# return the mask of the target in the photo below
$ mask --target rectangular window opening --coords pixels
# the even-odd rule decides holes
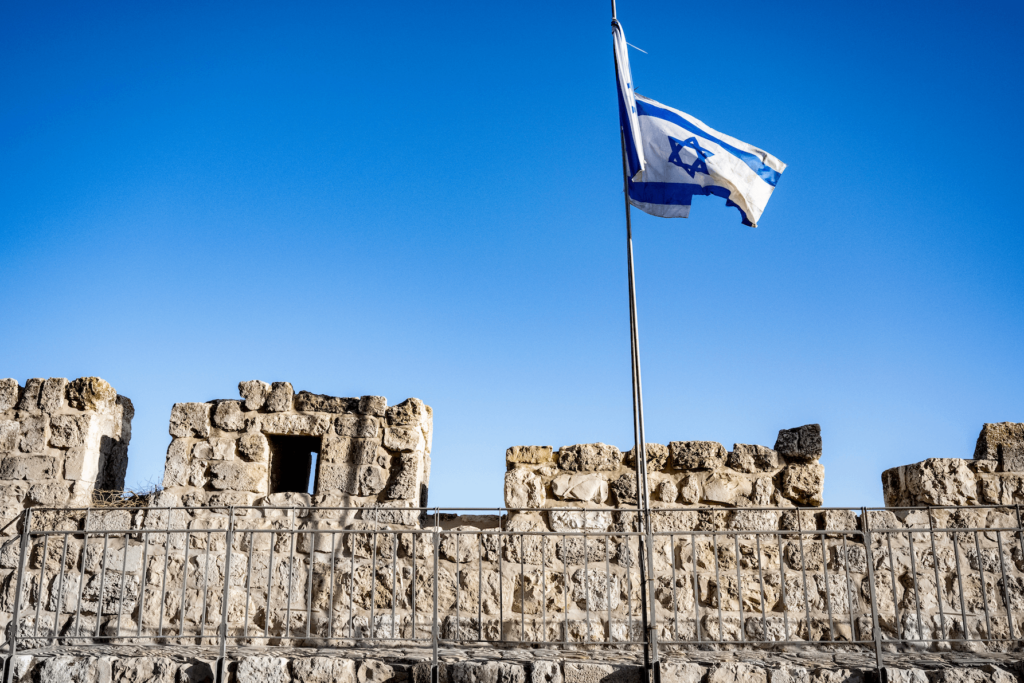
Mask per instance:
[[[270,475],[269,490],[270,494],[287,492],[312,493],[315,485],[315,477],[311,475],[316,471],[315,466],[321,447],[321,438],[312,436],[268,435],[270,450]]]

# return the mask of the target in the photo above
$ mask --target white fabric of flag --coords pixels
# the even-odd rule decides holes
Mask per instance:
[[[627,45],[622,27],[614,18],[612,22],[613,36],[613,46],[616,68],[620,124],[625,140],[626,162],[629,169],[628,176],[633,179],[642,171],[645,165],[643,146],[640,142],[641,136],[634,91],[629,63]]]
[[[734,206],[740,210],[743,224],[755,227],[786,165],[765,151],[714,130],[693,116],[638,95],[634,99],[640,132],[639,136],[626,137],[628,159],[628,145],[633,141],[639,142],[637,155],[644,160],[639,179],[632,172],[629,184],[630,204],[650,214],[663,217],[688,217],[693,195],[719,196],[726,199],[727,206]]]

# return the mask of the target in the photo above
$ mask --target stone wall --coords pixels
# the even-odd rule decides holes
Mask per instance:
[[[104,380],[94,377],[83,377],[70,382],[66,378],[28,379],[23,387],[14,379],[0,379],[0,516],[4,524],[28,506],[86,506],[91,503],[94,490],[119,490],[123,489],[134,408],[130,400],[120,395]]]
[[[892,468],[882,473],[883,491],[887,507],[905,507],[925,505],[1012,505],[1024,503],[1024,423],[985,423],[977,440],[973,460],[954,458],[932,458],[913,464]]]
[[[705,441],[675,441],[666,445],[647,443],[648,471],[652,501],[655,506],[712,506],[757,507],[822,506],[824,468],[818,461],[822,454],[821,426],[813,424],[780,431],[774,448],[757,445],[735,444],[729,452],[720,443]],[[628,508],[637,506],[635,462],[632,450],[622,453],[617,447],[599,443],[564,446],[557,451],[549,446],[513,446],[506,452],[505,503],[509,509],[579,506],[591,507]]]
[[[414,397],[390,408],[383,396],[344,398],[294,391],[290,382],[267,383],[256,380],[239,383],[240,398],[196,403],[177,403],[172,407],[169,431],[172,438],[167,454],[163,484],[165,500],[176,500],[187,506],[250,505],[273,494],[295,493],[286,499],[328,506],[367,506],[418,507],[426,504],[432,436],[432,409]],[[311,467],[310,451],[317,453],[315,468]],[[312,497],[306,496],[309,481],[314,485]]]

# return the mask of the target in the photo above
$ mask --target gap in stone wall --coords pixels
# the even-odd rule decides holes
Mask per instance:
[[[312,436],[278,435],[267,435],[270,453],[269,494],[289,492],[308,493],[312,490],[314,454],[320,454],[322,437]]]

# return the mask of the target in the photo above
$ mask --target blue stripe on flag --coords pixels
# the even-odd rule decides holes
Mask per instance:
[[[691,205],[693,195],[716,196],[725,198],[727,207],[736,207],[741,214],[742,223],[747,226],[753,225],[748,219],[746,213],[736,204],[729,199],[730,193],[729,189],[716,186],[702,186],[698,184],[686,183],[642,182],[629,182],[629,189],[630,198],[638,202],[657,205]]]
[[[755,155],[741,150],[719,139],[671,111],[657,106],[651,103],[637,99],[636,102],[639,115],[663,119],[705,138],[719,145],[748,165],[756,174],[771,186],[775,187],[781,174],[765,164]]]
[[[618,96],[620,127],[624,135],[626,153],[629,176],[630,178],[635,177],[640,170],[640,162],[637,150],[637,144],[633,137],[633,132],[630,124],[625,102],[624,95],[619,84],[619,79],[616,77],[616,84]]]

